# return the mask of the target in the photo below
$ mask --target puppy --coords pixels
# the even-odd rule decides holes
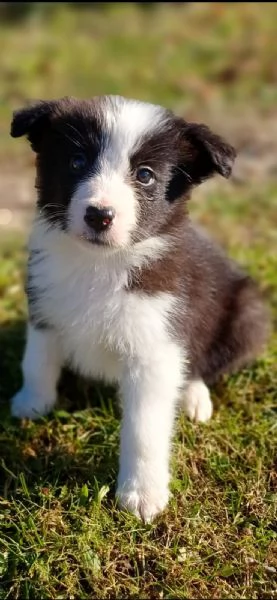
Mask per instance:
[[[11,128],[12,137],[27,136],[37,160],[37,212],[30,239],[27,291],[29,306],[29,320],[23,366],[24,384],[12,401],[12,414],[17,417],[35,418],[50,412],[56,402],[56,388],[62,366],[66,363],[85,376],[119,384],[122,398],[122,419],[119,472],[117,494],[120,505],[146,521],[151,521],[168,503],[170,445],[177,403],[181,401],[188,416],[196,421],[207,421],[212,415],[212,405],[208,388],[222,373],[233,371],[254,358],[264,345],[267,334],[267,316],[255,284],[191,223],[187,213],[187,201],[193,187],[217,173],[226,178],[230,175],[235,155],[234,149],[204,125],[186,122],[162,107],[115,96],[104,96],[85,101],[71,98],[42,102],[15,112]]]

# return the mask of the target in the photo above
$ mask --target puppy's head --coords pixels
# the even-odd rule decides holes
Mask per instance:
[[[69,98],[39,103],[16,112],[12,120],[11,135],[15,137],[26,135],[37,156],[37,173],[38,205],[43,217],[51,226],[59,228],[90,243],[113,248],[127,247],[148,237],[165,232],[181,219],[182,203],[190,188],[216,173],[229,177],[235,156],[234,149],[203,125],[186,122],[162,107],[114,96],[104,96],[85,101]]]

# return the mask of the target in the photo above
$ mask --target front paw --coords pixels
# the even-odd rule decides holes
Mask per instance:
[[[157,485],[149,486],[140,484],[137,479],[131,479],[118,486],[116,495],[121,508],[127,510],[145,522],[150,523],[158,514],[164,510],[167,505],[169,498],[169,491],[167,485]]]
[[[41,394],[35,394],[34,392],[23,387],[11,400],[11,410],[12,416],[19,418],[28,418],[34,420],[49,413],[54,406],[55,400],[50,400]]]

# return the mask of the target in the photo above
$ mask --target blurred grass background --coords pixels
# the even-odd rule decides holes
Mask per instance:
[[[106,93],[125,95],[164,104],[180,112],[198,115],[207,111],[228,112],[274,111],[276,104],[277,57],[276,34],[277,6],[273,3],[199,3],[16,3],[9,2],[0,6],[1,98],[1,138],[5,137],[11,109],[16,108],[29,99],[58,97],[66,94],[84,97]]]
[[[71,95],[83,97],[106,93],[120,94],[166,105],[188,119],[203,120],[227,136],[241,153],[235,171],[236,178],[250,181],[274,176],[276,181],[276,162],[273,156],[277,149],[277,121],[276,114],[277,84],[276,3],[85,3],[10,3],[0,3],[0,157],[3,176],[0,183],[1,209],[16,210],[12,215],[2,214],[0,233],[5,231],[5,223],[17,228],[28,214],[34,199],[31,180],[32,174],[27,171],[34,165],[34,159],[24,140],[13,141],[9,136],[11,113],[29,101]]]
[[[69,95],[84,97],[107,93],[118,94],[166,105],[187,119],[205,122],[235,145],[239,153],[230,182],[217,178],[196,189],[190,203],[191,212],[258,281],[271,308],[274,326],[277,314],[277,3],[117,3],[1,3],[0,11],[0,453],[0,600],[27,598],[259,598],[277,599],[276,465],[277,340],[274,332],[267,351],[253,367],[221,382],[212,391],[217,410],[209,426],[195,426],[182,417],[177,423],[173,459],[173,498],[169,508],[154,525],[145,527],[115,509],[113,498],[117,469],[119,418],[112,390],[79,381],[68,374],[61,386],[60,403],[56,413],[38,425],[10,419],[8,401],[21,382],[19,363],[23,349],[26,308],[23,286],[26,261],[26,243],[35,201],[34,182],[34,157],[25,140],[11,140],[9,133],[12,112],[29,101]]]

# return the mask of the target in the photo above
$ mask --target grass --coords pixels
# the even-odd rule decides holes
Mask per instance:
[[[216,414],[208,425],[192,425],[182,414],[177,418],[172,457],[172,497],[168,509],[151,525],[145,525],[117,509],[114,499],[117,472],[120,417],[115,391],[64,372],[56,412],[37,423],[11,419],[8,400],[21,384],[20,363],[24,342],[26,304],[23,289],[26,260],[25,236],[1,235],[0,253],[0,600],[92,598],[277,598],[277,434],[276,421],[277,399],[277,233],[277,190],[274,176],[263,182],[225,183],[196,190],[190,211],[258,281],[270,306],[275,327],[267,351],[252,367],[219,382],[212,391]],[[24,21],[0,25],[1,73],[0,128],[3,133],[0,149],[1,164],[19,159],[23,165],[31,158],[26,144],[8,141],[10,113],[29,97],[57,97],[66,93],[85,96],[109,91],[155,101],[189,113],[241,111],[245,115],[250,104],[256,115],[273,113],[276,99],[275,71],[276,65],[276,3],[240,3],[236,10],[233,3],[192,3],[146,9],[116,3],[97,10],[43,6]]]
[[[275,41],[276,33],[277,3],[240,3],[239,11],[232,3],[176,3],[172,6],[168,3],[161,3],[148,9],[140,7],[135,3],[108,3],[100,10],[89,10],[65,6],[61,3],[35,3],[31,18],[7,24],[3,19],[0,23],[1,85],[0,102],[1,154],[5,157],[11,146],[8,134],[11,109],[16,109],[30,99],[57,97],[70,94],[85,97],[105,93],[120,94],[165,104],[187,115],[190,111],[199,116],[201,110],[207,114],[207,106],[219,111],[225,107],[252,110],[256,108],[269,110],[275,107],[277,98],[276,83],[277,50]],[[12,145],[12,152],[21,155],[23,144],[17,143],[17,149]]]

